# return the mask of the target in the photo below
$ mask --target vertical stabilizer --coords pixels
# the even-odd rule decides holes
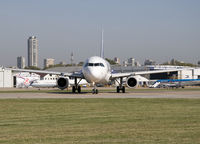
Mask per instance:
[[[104,58],[104,42],[103,39],[104,41],[103,37],[104,31],[102,28],[102,36],[101,49],[100,57]]]

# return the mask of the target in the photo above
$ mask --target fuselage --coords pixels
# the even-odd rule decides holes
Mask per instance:
[[[34,81],[31,85],[32,87],[41,88],[52,88],[57,87],[57,85],[56,80],[38,80]]]
[[[57,87],[57,80],[35,80],[35,81],[31,83],[32,88],[33,87],[40,88],[52,88]],[[69,86],[73,86],[74,84],[74,79],[69,79],[67,76],[67,78],[69,82]],[[82,79],[79,83],[80,85],[84,85],[89,84],[85,81],[87,80]],[[80,80],[79,78],[78,81]]]
[[[83,74],[88,83],[96,83],[94,84],[100,83],[105,84],[103,83],[108,83],[110,80],[111,73],[111,69],[110,65],[106,60],[102,58],[97,56],[93,56],[93,57],[88,58],[85,62],[82,69]]]

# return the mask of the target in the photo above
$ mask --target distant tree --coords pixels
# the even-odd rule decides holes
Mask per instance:
[[[73,66],[73,64],[67,64],[64,66],[68,67]]]
[[[187,63],[181,62],[177,60],[175,60],[174,59],[170,62],[166,62],[161,65],[170,65],[179,66],[183,66],[196,67],[197,65],[191,63]]]
[[[60,64],[57,64],[53,65],[49,65],[49,66],[44,68],[44,70],[47,69],[57,67],[64,67],[65,65]]]
[[[106,58],[107,61],[112,65],[116,65],[116,62],[113,60]]]
[[[84,62],[80,61],[82,62],[79,62],[78,66],[83,66]]]
[[[26,69],[37,70],[41,70],[39,67],[31,66],[27,67],[24,68]]]

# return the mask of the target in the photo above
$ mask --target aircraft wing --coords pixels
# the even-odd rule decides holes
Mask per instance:
[[[168,70],[160,70],[146,71],[131,72],[125,73],[112,73],[111,75],[111,79],[119,78],[132,76],[139,75],[152,74],[159,73],[172,72],[179,71],[176,69],[172,69]]]
[[[42,70],[37,70],[23,69],[9,69],[15,72],[24,72],[35,73],[41,75],[51,74],[54,75],[58,75],[71,77],[82,78],[84,78],[83,74],[82,73],[82,72],[67,73],[63,72],[65,73],[61,72],[48,71]]]

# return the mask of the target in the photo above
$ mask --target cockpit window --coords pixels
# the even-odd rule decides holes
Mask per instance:
[[[100,66],[100,63],[95,63],[94,66]]]
[[[88,66],[94,66],[94,64],[93,63],[89,63]]]
[[[94,66],[95,67],[99,66],[104,67],[104,64],[102,63],[86,63],[84,67],[89,67],[87,66],[92,67]]]
[[[103,63],[100,63],[100,66],[104,67]]]
[[[88,66],[88,63],[87,63],[83,66],[86,67]]]

